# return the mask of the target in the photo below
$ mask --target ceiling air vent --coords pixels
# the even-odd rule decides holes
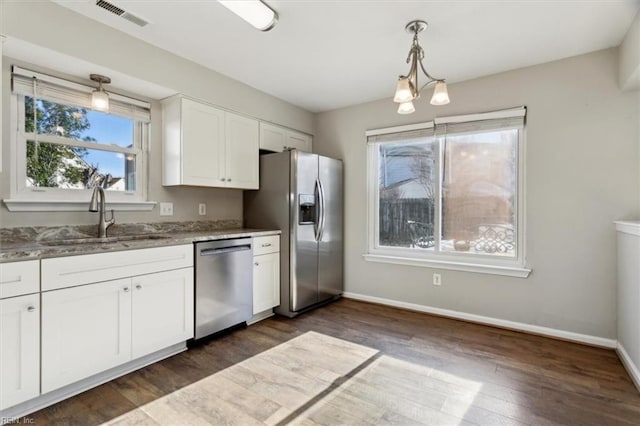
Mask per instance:
[[[126,11],[111,3],[103,0],[96,0],[96,6],[100,7],[111,13],[121,17],[141,27],[147,26],[148,22],[141,18],[131,13]]]

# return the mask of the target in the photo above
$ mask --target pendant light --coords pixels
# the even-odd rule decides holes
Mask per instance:
[[[418,34],[427,28],[427,22],[420,20],[415,20],[408,23],[405,27],[406,31],[413,34],[413,41],[406,62],[410,64],[409,74],[399,76],[393,101],[400,104],[397,112],[400,114],[409,114],[414,112],[415,108],[412,101],[419,97],[421,90],[430,85],[435,85],[433,95],[430,102],[433,105],[445,105],[450,102],[445,81],[445,79],[434,78],[427,72],[423,63],[424,55],[424,49],[419,45]],[[418,80],[420,70],[428,79],[426,83],[420,87]]]
[[[108,112],[109,110],[109,96],[107,92],[103,89],[102,84],[111,84],[111,78],[102,75],[96,74],[90,74],[90,79],[98,83],[99,85],[97,89],[92,92],[92,109],[97,111]]]

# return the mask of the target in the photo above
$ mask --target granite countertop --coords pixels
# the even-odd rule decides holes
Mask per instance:
[[[97,240],[96,235],[96,225],[88,225],[52,227],[36,227],[4,228],[0,229],[0,262],[6,262],[88,254],[186,244],[201,241],[242,237],[251,237],[280,234],[280,230],[252,229],[242,228],[240,221],[229,220],[227,221],[187,222],[171,222],[136,224],[118,224],[110,227],[107,240]]]

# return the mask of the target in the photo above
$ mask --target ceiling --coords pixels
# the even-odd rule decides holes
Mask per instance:
[[[265,0],[279,15],[279,22],[273,30],[266,32],[257,31],[214,0],[109,0],[113,4],[151,23],[141,28],[94,5],[96,0],[52,0],[66,7],[119,30],[245,83],[253,87],[313,112],[324,111],[392,96],[398,74],[407,74],[406,58],[412,38],[404,29],[406,23],[417,18],[429,21],[429,28],[420,35],[420,42],[425,50],[425,65],[430,74],[454,83],[504,71],[556,60],[619,45],[640,8],[640,0],[529,0],[459,1],[378,0]]]

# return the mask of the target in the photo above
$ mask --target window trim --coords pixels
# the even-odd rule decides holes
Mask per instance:
[[[525,161],[526,145],[526,106],[507,110],[476,114],[439,118],[426,122],[365,131],[365,142],[367,146],[367,251],[363,256],[367,261],[407,265],[509,276],[526,278],[532,270],[526,267],[525,239],[526,231]],[[372,136],[432,128],[438,124],[499,119],[523,115],[525,122],[519,129],[516,150],[517,160],[516,193],[516,232],[517,237],[516,256],[512,258],[504,258],[488,255],[476,254],[470,255],[465,253],[420,251],[408,248],[397,248],[379,247],[378,218],[379,207],[378,174],[377,168],[378,160],[378,147],[382,142],[369,142],[368,138]],[[441,224],[441,181],[442,159],[441,139],[435,130],[434,141],[437,151],[435,158],[438,181],[435,190],[435,196],[439,201],[434,213],[436,224]],[[440,243],[439,232],[436,232],[436,244]]]
[[[26,187],[26,142],[32,133],[23,132],[24,128],[19,121],[24,119],[24,104],[18,101],[24,98],[25,94],[13,92],[10,96],[10,157],[14,165],[11,169],[10,178],[10,198],[2,200],[9,211],[86,211],[92,190],[31,187]],[[114,149],[108,145],[102,146],[88,146],[86,142],[74,140],[67,144],[64,138],[48,135],[38,135],[38,141],[45,143],[61,143],[65,145],[87,147],[104,151],[129,152],[136,154],[136,191],[111,191],[107,193],[106,209],[121,211],[151,211],[157,203],[148,200],[148,160],[150,144],[150,122],[136,117],[130,117],[134,122],[134,147]],[[86,86],[38,73],[38,77],[43,77],[47,83],[51,81],[67,83],[66,89],[77,90]],[[147,103],[122,96],[114,95],[119,100],[133,101],[132,105],[139,107],[151,106]],[[41,97],[43,99],[59,103],[56,99]],[[20,71],[25,71],[14,66]]]

